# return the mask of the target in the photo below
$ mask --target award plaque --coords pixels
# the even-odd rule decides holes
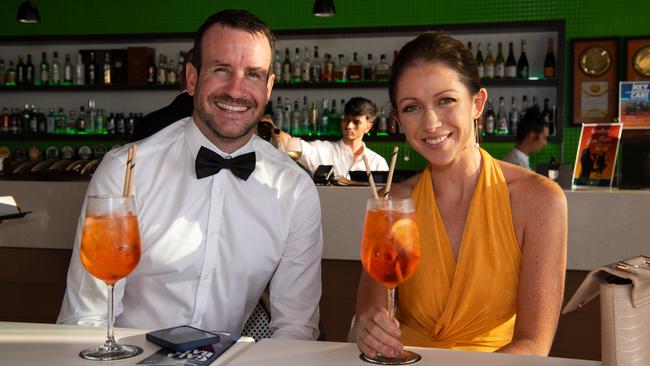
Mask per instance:
[[[650,37],[644,37],[642,38],[628,38],[626,41],[626,51],[627,55],[625,81],[645,81],[650,80]]]
[[[591,123],[612,123],[618,115],[619,52],[619,38],[599,38],[597,39],[576,39],[572,41],[572,60],[573,64],[572,93],[572,120],[574,124]]]

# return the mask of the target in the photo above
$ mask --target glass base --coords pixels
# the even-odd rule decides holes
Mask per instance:
[[[371,358],[362,353],[359,355],[360,359],[366,362],[382,365],[404,365],[413,364],[418,362],[423,358],[418,354],[407,350],[403,350],[400,354],[395,357],[388,357],[378,354],[375,358]]]
[[[84,359],[96,361],[105,361],[125,359],[136,356],[144,352],[141,348],[136,346],[128,345],[114,344],[108,347],[105,345],[92,347],[80,352],[79,356]]]

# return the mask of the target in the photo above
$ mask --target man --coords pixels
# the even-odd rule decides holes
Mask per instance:
[[[319,165],[333,165],[335,177],[347,177],[349,172],[358,170],[365,171],[365,165],[361,156],[365,154],[369,162],[370,169],[374,171],[388,171],[388,165],[383,157],[366,147],[363,141],[363,136],[371,130],[377,113],[377,106],[371,101],[361,97],[350,98],[344,107],[344,116],[341,122],[342,139],[335,142],[318,140],[309,142],[301,141],[302,154],[298,161],[313,174]],[[285,147],[290,137],[287,133],[281,132],[280,138]]]
[[[525,114],[519,122],[517,130],[517,142],[515,146],[502,160],[522,167],[531,170],[529,162],[529,155],[540,151],[547,144],[547,140],[549,133],[548,123],[545,122],[538,108],[532,107],[527,109]]]
[[[186,54],[183,64],[183,69],[180,75],[180,88],[182,92],[167,106],[146,115],[137,121],[134,132],[134,139],[139,140],[145,138],[159,131],[178,120],[192,115],[194,108],[192,96],[188,95],[185,75],[187,68],[187,64],[191,63],[193,52],[191,48]]]
[[[320,206],[316,189],[307,174],[284,154],[252,133],[271,93],[274,78],[270,70],[274,37],[266,25],[248,11],[224,10],[210,16],[195,35],[193,63],[187,69],[188,93],[194,97],[194,114],[140,142],[138,149],[132,189],[137,204],[142,246],[142,257],[138,266],[125,280],[116,283],[116,326],[152,329],[188,324],[203,329],[239,332],[268,283],[270,291],[271,319],[270,328],[275,338],[316,339],[318,335],[319,302],[321,293],[320,266],[322,247]],[[106,320],[105,285],[87,274],[79,260],[80,221],[68,277],[67,288],[58,323],[99,324]],[[122,192],[127,145],[107,153],[88,187],[88,195]],[[227,167],[218,171],[219,162]]]

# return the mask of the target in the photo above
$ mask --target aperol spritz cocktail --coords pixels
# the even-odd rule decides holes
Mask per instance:
[[[142,353],[142,349],[136,346],[118,344],[113,338],[113,291],[115,283],[133,271],[139,262],[141,254],[141,245],[137,219],[133,197],[111,196],[90,196],[87,201],[81,240],[80,253],[81,262],[90,274],[106,283],[108,287],[108,294],[107,339],[103,345],[90,348],[81,352],[80,357],[91,360],[116,360],[131,357]]]
[[[368,200],[364,225],[361,249],[361,258],[364,269],[371,277],[385,286],[388,291],[388,309],[391,320],[394,316],[394,296],[395,288],[413,275],[420,261],[420,240],[415,218],[415,210],[411,199],[380,199],[372,198]],[[373,363],[387,365],[400,365],[413,363],[419,361],[422,357],[410,351],[404,351],[394,357],[387,357],[382,355],[372,358],[362,355],[363,360]]]

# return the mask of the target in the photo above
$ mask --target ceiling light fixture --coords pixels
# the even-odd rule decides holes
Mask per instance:
[[[17,22],[31,24],[40,22],[40,17],[37,9],[35,4],[31,1],[25,0],[20,5],[18,9],[17,16],[16,18]]]
[[[330,17],[335,15],[336,13],[334,2],[333,0],[316,0],[313,7],[313,15],[320,17]]]

